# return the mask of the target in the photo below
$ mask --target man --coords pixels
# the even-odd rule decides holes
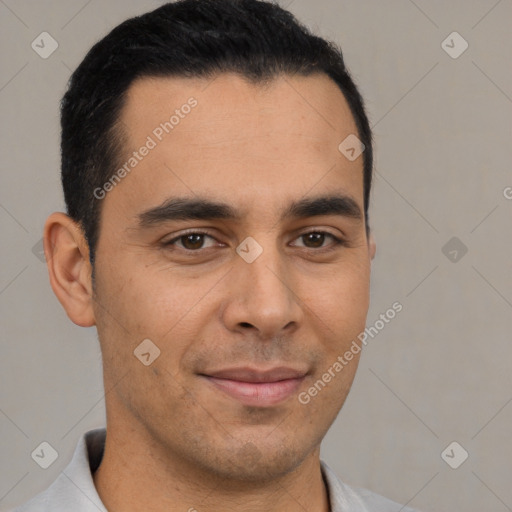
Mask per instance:
[[[72,77],[62,103],[62,179],[68,214],[52,213],[45,225],[45,247],[51,286],[73,323],[97,328],[103,358],[107,427],[84,434],[72,460],[56,482],[17,511],[244,511],[387,512],[407,509],[378,495],[343,484],[319,457],[321,442],[344,403],[356,371],[369,303],[370,265],[376,251],[367,220],[372,171],[371,132],[360,95],[345,68],[340,50],[309,32],[275,4],[253,0],[183,0],[122,23],[92,48]],[[350,350],[353,356],[342,365],[338,357]]]

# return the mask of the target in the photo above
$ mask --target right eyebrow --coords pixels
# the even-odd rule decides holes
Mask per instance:
[[[167,221],[178,220],[199,220],[224,219],[237,220],[242,216],[226,203],[218,202],[203,198],[196,199],[180,198],[170,198],[158,206],[144,211],[138,215],[139,227],[143,228],[153,226]]]

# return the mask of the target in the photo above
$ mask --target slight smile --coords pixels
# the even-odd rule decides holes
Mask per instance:
[[[245,405],[264,407],[276,405],[284,401],[296,392],[308,372],[284,367],[278,367],[264,371],[247,368],[234,368],[217,371],[200,375],[221,391]]]

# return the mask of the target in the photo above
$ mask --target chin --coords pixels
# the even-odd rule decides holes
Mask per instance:
[[[277,443],[269,443],[268,438],[260,442],[256,441],[239,442],[237,447],[228,446],[223,454],[217,451],[214,464],[208,464],[208,471],[214,470],[218,477],[234,482],[260,484],[272,481],[286,475],[296,469],[306,458],[310,454],[310,450],[305,449],[304,444],[295,442],[293,446],[281,439],[276,439]]]

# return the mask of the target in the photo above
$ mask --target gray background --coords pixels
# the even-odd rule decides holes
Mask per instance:
[[[433,0],[339,1],[284,0],[280,2],[319,34],[341,43],[347,63],[365,96],[376,137],[376,175],[370,216],[378,246],[372,273],[372,303],[368,318],[369,326],[397,300],[404,309],[366,346],[351,394],[323,445],[323,458],[350,484],[366,487],[426,512],[462,510],[469,512],[512,510],[512,441],[511,311],[512,306],[511,203],[503,191],[512,186],[511,160],[512,90],[512,4],[510,0],[449,1]],[[1,462],[0,467],[0,509],[5,510],[48,486],[66,465],[82,432],[104,424],[101,358],[94,328],[86,329],[71,324],[49,286],[46,266],[36,255],[46,215],[64,208],[59,179],[59,143],[58,104],[70,74],[93,43],[124,19],[157,7],[162,2],[79,0],[28,1],[0,0],[0,67],[1,157],[0,224],[2,233],[0,279],[1,336],[0,395]],[[60,457],[46,470],[41,469],[29,455],[44,440],[56,448]],[[41,59],[30,44],[43,30],[49,32],[60,46],[48,59]],[[457,441],[470,455],[458,469],[452,469],[440,455],[452,441]],[[454,60],[440,44],[455,30],[470,44],[464,53]],[[453,37],[446,42],[454,52],[462,46]],[[442,248],[454,236],[458,245]],[[458,460],[460,449],[455,449],[450,460]]]

